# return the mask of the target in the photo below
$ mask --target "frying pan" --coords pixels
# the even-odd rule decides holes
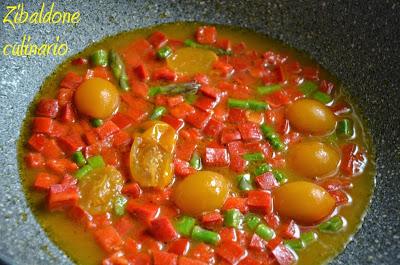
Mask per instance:
[[[400,164],[400,137],[399,133],[400,115],[400,79],[400,3],[394,0],[376,1],[258,1],[115,1],[94,0],[83,3],[62,1],[54,3],[57,10],[81,11],[81,22],[75,27],[68,25],[16,25],[16,30],[3,23],[0,29],[1,48],[7,43],[20,42],[23,34],[29,34],[36,43],[55,42],[55,36],[60,36],[60,42],[68,42],[68,56],[77,53],[92,42],[125,30],[178,20],[237,25],[249,28],[268,35],[307,53],[342,81],[359,107],[372,136],[376,148],[377,166],[376,187],[371,206],[367,213],[362,227],[343,253],[334,259],[330,264],[400,264],[400,184],[399,180]],[[18,173],[16,147],[20,128],[29,104],[45,79],[66,57],[7,57],[0,54],[0,165],[0,256],[4,263],[15,264],[72,264],[65,254],[54,245],[32,215],[25,198]],[[31,11],[40,9],[41,2],[31,3],[27,1],[24,8]],[[14,5],[21,2],[2,1],[1,8],[4,17],[7,5]],[[52,2],[45,2],[48,7]]]

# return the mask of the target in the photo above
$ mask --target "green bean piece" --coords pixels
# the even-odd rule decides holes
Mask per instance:
[[[84,166],[86,164],[86,160],[83,155],[81,151],[78,151],[74,152],[72,156],[72,160],[80,167]]]
[[[298,251],[304,248],[305,246],[302,240],[298,239],[294,239],[290,240],[286,240],[284,244],[293,250],[297,252]]]
[[[224,215],[224,224],[226,227],[241,228],[241,227],[243,220],[243,216],[241,212],[237,209],[230,209],[226,211]]]
[[[232,55],[232,51],[219,48],[208,45],[206,45],[200,44],[192,40],[188,39],[187,38],[184,42],[184,45],[188,47],[204,49],[210,50],[214,52],[218,55],[220,56],[223,55]]]
[[[248,108],[252,110],[258,111],[262,111],[267,109],[269,105],[266,102],[254,100],[247,100]]]
[[[284,149],[285,149],[285,145],[280,139],[279,135],[275,132],[273,128],[265,124],[262,124],[260,128],[263,133],[265,138],[269,141],[272,147],[276,150],[281,151]]]
[[[101,155],[98,155],[90,157],[87,159],[88,165],[89,165],[93,168],[101,168],[105,166],[105,163]]]
[[[354,128],[352,120],[346,118],[341,120],[337,123],[336,134],[340,137],[345,138],[349,138],[353,136],[354,132]]]
[[[258,176],[263,174],[267,172],[272,170],[272,169],[271,165],[267,164],[268,163],[264,163],[262,164],[255,169],[253,173],[254,176]]]
[[[94,118],[90,120],[91,125],[96,128],[102,126],[103,124],[103,120],[96,118]]]
[[[160,118],[162,116],[167,112],[167,109],[163,106],[157,106],[153,111],[152,115],[150,117],[151,120],[156,120]]]
[[[234,99],[230,98],[228,100],[228,106],[231,108],[236,108],[245,109],[249,108],[249,104],[247,100]]]
[[[190,166],[195,169],[197,170],[201,170],[202,168],[202,163],[201,158],[198,154],[197,152],[194,152],[190,161],[189,162]]]
[[[282,171],[274,169],[273,171],[272,171],[275,178],[280,184],[286,183],[288,179],[287,177]]]
[[[303,233],[300,236],[300,238],[302,241],[305,247],[309,245],[313,242],[317,240],[318,236],[315,232],[311,231]]]
[[[336,232],[340,231],[343,227],[344,223],[342,217],[341,217],[338,215],[337,215],[320,224],[318,227],[321,232],[327,232],[329,233]]]
[[[267,241],[268,241],[274,238],[275,237],[275,233],[273,229],[272,229],[266,225],[261,223],[261,224],[258,225],[255,231],[255,233],[263,239]]]
[[[129,86],[128,77],[126,73],[124,62],[118,53],[112,50],[111,50],[109,54],[110,67],[116,80],[118,80],[118,83],[122,91],[129,91]]]
[[[257,90],[258,94],[263,95],[269,94],[277,91],[281,89],[281,85],[277,84],[271,84],[273,85],[263,86],[257,87]]]
[[[81,179],[91,171],[94,169],[89,165],[87,165],[89,164],[85,165],[76,171],[74,175],[76,179],[77,178],[79,180]]]
[[[328,104],[328,103],[332,102],[333,99],[332,98],[329,94],[319,91],[317,91],[313,93],[312,98],[319,101],[324,104]]]
[[[151,87],[149,90],[148,94],[151,98],[152,97],[159,94],[166,94],[170,95],[181,94],[196,94],[199,88],[200,88],[200,84],[199,84],[195,82],[187,82],[189,83],[184,83],[172,84],[164,86],[159,86]]]
[[[254,231],[261,222],[261,217],[258,216],[258,215],[251,213],[247,213],[245,217],[245,223],[250,230]]]
[[[254,188],[252,184],[252,180],[251,179],[250,174],[242,174],[238,176],[237,175],[238,186],[240,190],[245,191],[253,190]]]
[[[264,153],[258,152],[256,153],[249,153],[245,154],[242,156],[244,160],[249,161],[261,161],[265,159],[264,155],[262,154]]]
[[[168,46],[164,46],[158,50],[156,54],[159,59],[165,59],[169,57],[173,53],[172,49]]]
[[[108,64],[108,54],[106,50],[101,49],[96,51],[95,51],[90,57],[91,64],[95,66],[99,66],[106,67]]]
[[[192,239],[206,243],[210,244],[215,245],[220,241],[220,237],[218,233],[208,230],[204,229],[199,226],[195,226],[193,229],[192,234]]]
[[[174,226],[178,233],[184,236],[188,237],[191,235],[193,227],[195,226],[196,220],[197,219],[191,218],[193,217],[183,215],[175,222]]]
[[[125,208],[128,200],[124,196],[120,195],[116,197],[114,203],[114,211],[117,216],[123,216],[125,213]]]
[[[304,95],[309,96],[315,91],[317,90],[317,86],[314,82],[308,81],[304,81],[299,87],[299,89]]]

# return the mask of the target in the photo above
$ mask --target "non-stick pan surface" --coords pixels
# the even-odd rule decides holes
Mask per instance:
[[[88,1],[55,1],[55,6],[58,10],[81,11],[81,22],[75,27],[68,25],[16,25],[15,29],[4,23],[0,26],[1,48],[7,43],[20,42],[24,33],[30,35],[35,42],[54,42],[56,36],[60,36],[60,40],[68,43],[69,49],[68,55],[75,54],[91,43],[124,30],[179,20],[238,25],[258,31],[280,40],[309,54],[342,81],[358,104],[373,136],[377,158],[377,182],[373,200],[362,227],[343,253],[330,264],[400,264],[400,179],[400,136],[399,132],[400,116],[400,2],[393,0],[359,1],[191,1],[124,1],[116,2],[101,0]],[[12,264],[71,264],[69,260],[48,238],[36,221],[27,205],[18,173],[16,146],[20,128],[28,106],[44,80],[66,57],[7,57],[1,54],[0,59],[0,221],[0,258]],[[7,5],[17,5],[21,1],[1,1],[1,12],[4,18]],[[27,0],[24,7],[29,10],[38,10],[42,2],[31,3]]]

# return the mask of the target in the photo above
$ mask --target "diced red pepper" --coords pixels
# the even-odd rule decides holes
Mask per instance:
[[[262,265],[262,262],[257,260],[254,258],[250,256],[247,256],[247,257],[241,260],[238,264],[239,265]]]
[[[128,258],[131,258],[136,256],[140,253],[138,253],[141,246],[139,243],[138,243],[133,239],[129,237],[125,240],[123,248],[123,250],[125,254]]]
[[[71,207],[77,204],[78,201],[80,196],[79,195],[78,190],[76,186],[72,186],[60,184],[55,184],[51,186],[50,187],[48,199],[48,207],[50,211],[59,210],[60,210]]]
[[[199,73],[195,75],[194,75],[193,79],[195,82],[200,84],[201,85],[202,85],[200,89],[201,91],[203,86],[207,86],[209,83],[209,79],[207,75],[205,74]]]
[[[126,128],[132,125],[133,122],[132,121],[128,116],[119,112],[118,113],[114,115],[111,119],[111,121],[121,129],[121,130]]]
[[[171,253],[170,253],[163,251],[154,251],[153,254],[153,259],[154,265],[177,265],[178,255]]]
[[[110,253],[114,252],[120,249],[123,243],[123,241],[118,233],[114,227],[110,226],[105,227],[94,230],[94,236],[99,245],[107,252]]]
[[[71,104],[69,103],[67,103],[62,109],[60,119],[61,121],[67,123],[76,121],[75,120],[76,115],[74,110],[73,109]]]
[[[153,236],[157,239],[164,242],[171,241],[177,238],[178,234],[175,229],[169,218],[168,218],[164,216],[153,220],[151,222],[150,230]]]
[[[216,254],[226,261],[230,263],[231,264],[237,264],[241,258],[245,255],[246,251],[242,247],[241,245],[235,242],[229,241],[224,241],[219,244],[219,245],[216,250]]]
[[[265,85],[270,85],[279,83],[283,81],[279,71],[276,69],[274,70],[269,70],[264,73],[264,78],[263,76],[262,80]]]
[[[181,177],[185,177],[195,172],[196,170],[189,165],[189,162],[183,160],[177,159],[175,159],[174,162],[174,171],[176,175]]]
[[[275,247],[272,251],[272,252],[276,259],[279,265],[288,265],[295,264],[297,258],[296,257],[294,253],[292,253],[290,249],[283,244],[279,244],[279,245]]]
[[[218,40],[217,41],[217,46],[225,50],[230,51],[232,50],[232,45],[230,40],[228,39],[220,39]]]
[[[343,102],[340,102],[331,107],[332,112],[337,116],[339,115],[346,114],[351,112],[351,108],[347,103]]]
[[[300,230],[298,225],[292,220],[290,222],[282,224],[281,228],[280,229],[280,234],[283,238],[288,239],[292,239],[301,237],[300,236]]]
[[[320,183],[319,185],[326,189],[328,192],[333,191],[344,189],[348,189],[352,188],[353,185],[349,178],[329,178]]]
[[[79,66],[83,65],[87,65],[88,61],[87,59],[80,57],[78,58],[77,58],[71,61],[72,66],[73,65],[77,65]]]
[[[240,173],[244,172],[247,166],[248,162],[241,157],[243,156],[237,155],[230,155],[230,166],[229,164],[230,169],[238,173]]]
[[[172,126],[175,130],[175,131],[179,131],[184,125],[184,121],[176,118],[171,115],[167,114],[168,115],[163,115],[161,119],[162,121],[167,123]]]
[[[189,161],[191,158],[193,153],[196,148],[197,144],[197,141],[194,139],[183,140],[179,139],[177,144],[176,149],[175,157],[178,159],[185,161]]]
[[[68,135],[60,137],[58,142],[59,142],[60,145],[65,152],[71,154],[76,151],[78,151],[84,148],[85,146],[85,144],[82,139],[80,135],[74,134],[70,134],[72,135]]]
[[[239,131],[236,128],[230,127],[226,128],[225,127],[222,131],[220,140],[222,144],[227,144],[231,142],[241,140],[241,135]]]
[[[216,42],[217,38],[217,31],[215,27],[213,26],[201,26],[203,27],[199,27],[196,32],[196,40],[198,43],[205,44],[212,44]]]
[[[194,102],[194,106],[195,106],[204,111],[208,112],[215,108],[218,102],[218,100],[213,99],[209,97],[204,96],[197,98],[198,99]]]
[[[62,88],[75,89],[83,82],[83,78],[79,75],[74,72],[68,72],[64,77],[60,84],[61,89]]]
[[[236,230],[235,228],[223,227],[219,232],[219,234],[221,238],[221,242],[224,241],[233,241],[233,242],[237,241],[237,235]]]
[[[160,68],[153,71],[152,75],[152,79],[155,80],[173,81],[176,81],[177,77],[177,74],[172,70],[166,67],[162,68]]]
[[[277,229],[280,225],[280,218],[275,213],[271,212],[265,215],[264,218],[268,225],[269,226],[274,229]]]
[[[202,85],[200,88],[200,90],[204,95],[214,99],[218,99],[220,95],[221,92],[219,91],[214,87],[206,85]]]
[[[178,265],[206,265],[209,263],[204,262],[194,259],[183,256],[179,257]]]
[[[93,215],[93,223],[96,228],[106,227],[111,225],[112,224],[111,215],[108,211],[107,213],[101,214],[97,214]]]
[[[281,237],[277,236],[275,237],[269,241],[268,240],[267,247],[270,250],[276,249],[275,248],[284,241],[283,240]]]
[[[230,161],[229,162],[229,157],[227,149],[223,147],[216,148],[214,147],[205,147],[205,152],[203,157],[203,161],[206,166],[214,166],[219,167],[228,166]]]
[[[201,216],[201,221],[204,226],[208,227],[212,227],[216,225],[220,225],[221,224],[223,220],[222,215],[218,212],[210,212]]]
[[[74,90],[66,88],[60,88],[58,92],[57,98],[59,106],[63,106],[67,104],[72,102],[72,99],[74,94]]]
[[[320,83],[319,88],[320,91],[325,92],[323,93],[331,94],[334,88],[334,84],[333,83],[326,80],[322,80]]]
[[[285,90],[280,90],[268,95],[266,100],[272,108],[277,108],[281,106],[289,104],[291,101],[289,97],[286,93]]]
[[[63,156],[63,152],[62,151],[54,139],[46,139],[44,143],[43,147],[41,151],[44,157],[49,158],[55,158],[53,159],[59,158]]]
[[[196,259],[196,263],[186,263],[189,264],[196,264],[194,265],[200,264],[198,265],[207,264],[212,264],[215,259],[214,257],[213,250],[210,246],[204,243],[199,243],[193,248],[191,250],[189,254],[192,257]]]
[[[185,238],[181,238],[174,241],[169,245],[168,252],[173,253],[174,253],[181,256],[186,255],[189,249],[190,245],[189,240]]]
[[[131,143],[132,139],[132,137],[125,131],[121,130],[114,134],[113,139],[113,146],[116,148],[123,146],[125,146]]]
[[[45,172],[41,172],[36,175],[35,181],[33,185],[34,188],[38,190],[49,190],[52,185],[59,183],[60,179],[57,175],[50,174]]]
[[[43,156],[39,153],[35,153],[29,152],[25,157],[25,161],[27,165],[27,167],[32,168],[40,168],[44,166],[45,164],[45,162]]]
[[[229,111],[228,121],[232,123],[242,123],[247,122],[247,120],[246,111],[242,109],[234,108],[230,108]]]
[[[262,134],[261,130],[258,124],[250,122],[246,122],[248,123],[242,123],[238,124],[238,128],[242,137],[243,140],[247,141],[251,141],[255,140],[257,141],[262,140],[263,137]]]
[[[189,114],[185,119],[188,123],[195,127],[195,128],[202,129],[206,126],[209,121],[211,117],[211,114],[197,108],[196,108],[194,113]]]
[[[355,176],[361,174],[366,166],[367,162],[367,157],[365,151],[361,150],[361,149],[358,145],[351,143],[345,145],[341,147],[342,153],[342,158],[340,166],[341,171],[347,176]]]
[[[148,41],[152,44],[155,49],[159,49],[160,48],[166,44],[167,44],[168,40],[167,36],[163,33],[159,31],[155,31],[148,39]]]
[[[264,240],[256,234],[254,233],[251,238],[249,245],[249,248],[262,252],[265,248],[266,244],[265,240]]]
[[[69,217],[74,221],[82,225],[86,228],[94,228],[95,226],[92,221],[93,221],[93,217],[86,211],[79,206],[72,206],[70,210],[68,212],[68,217]]]
[[[236,142],[231,142],[227,144],[228,149],[230,156],[238,155],[240,156],[246,153],[246,148],[242,141],[234,141]]]
[[[145,66],[143,65],[145,64],[140,64],[134,68],[134,71],[137,76],[138,77],[140,81],[145,81],[149,79],[149,73]]]
[[[138,183],[134,182],[133,183],[129,183],[124,185],[122,189],[122,193],[129,196],[134,199],[134,198],[138,198],[141,195],[142,191]]]
[[[65,174],[63,177],[62,182],[61,180],[61,185],[63,185],[65,187],[76,187],[76,186],[78,182],[78,180],[74,177],[68,174]]]
[[[221,131],[224,127],[224,123],[215,119],[216,118],[211,118],[207,125],[206,126],[203,131],[205,135],[212,137],[217,137]]]
[[[255,181],[258,186],[259,187],[264,190],[270,190],[279,186],[279,184],[272,173],[273,172],[267,172],[263,174],[256,177],[255,180]]]
[[[99,135],[100,139],[104,139],[113,134],[119,131],[120,129],[113,121],[109,120],[110,121],[105,122],[102,126],[96,129],[97,134]]]
[[[35,111],[36,115],[45,117],[54,118],[57,116],[59,109],[59,107],[58,100],[54,99],[42,99],[38,104]]]
[[[265,214],[271,212],[272,210],[272,200],[271,195],[269,192],[257,190],[252,190],[248,192],[248,196],[247,205],[253,210],[261,212]]]
[[[184,97],[181,95],[174,95],[176,96],[171,96],[167,97],[167,103],[168,107],[173,107],[177,105],[179,105],[179,104],[184,102]]]
[[[329,191],[330,195],[335,199],[336,203],[337,206],[342,205],[348,204],[349,200],[347,193],[341,190],[336,190],[334,191]]]
[[[319,70],[317,68],[311,67],[304,67],[302,73],[305,79],[310,80],[316,81],[319,80]]]
[[[222,208],[222,210],[237,209],[241,212],[243,213],[247,213],[248,212],[247,199],[248,198],[234,197],[231,197],[227,198]]]
[[[220,59],[219,59],[213,63],[213,69],[218,70],[220,74],[222,77],[226,77],[231,74],[232,74],[234,70],[232,66],[226,62],[225,62]]]
[[[51,130],[49,134],[49,136],[56,138],[58,138],[64,136],[65,136],[70,133],[73,133],[71,127],[54,120],[52,123]]]
[[[53,119],[45,117],[34,117],[32,123],[32,129],[33,133],[38,133],[51,134],[53,126]]]
[[[58,174],[64,174],[68,172],[71,173],[77,170],[78,168],[79,167],[75,163],[68,159],[64,159],[49,159],[46,163],[47,168]]]
[[[131,89],[133,93],[134,94],[139,97],[143,98],[147,98],[148,96],[149,87],[148,86],[146,83],[138,81],[133,81],[132,79],[131,84]]]
[[[107,258],[103,260],[101,264],[104,265],[128,265],[129,263],[128,259],[127,259],[122,251],[117,251]]]
[[[173,107],[170,109],[170,113],[175,117],[179,119],[185,118],[185,117],[194,113],[195,113],[195,108],[187,103],[185,102]]]
[[[155,218],[155,217],[159,211],[159,206],[155,205],[156,204],[149,203],[141,204],[133,200],[129,200],[126,207],[126,210],[130,213],[136,216],[140,219],[148,223]]]

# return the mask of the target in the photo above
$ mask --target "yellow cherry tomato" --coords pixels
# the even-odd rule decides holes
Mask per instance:
[[[174,200],[176,204],[183,212],[196,216],[204,212],[212,211],[221,207],[227,198],[230,187],[229,182],[220,174],[210,171],[200,171],[186,177],[182,182],[180,182],[177,186],[173,195]]]
[[[336,120],[331,110],[327,107],[318,101],[310,99],[300,99],[288,106],[287,111],[287,116],[291,125],[297,130],[304,133],[309,133],[315,135],[324,135],[334,130],[336,124]]]
[[[340,158],[339,153],[331,146],[327,144],[321,142],[315,141],[308,141],[306,142],[301,142],[290,146],[288,151],[287,158],[288,164],[290,168],[294,170],[294,172],[301,176],[308,177],[318,177],[332,173],[337,169],[339,164]]]
[[[165,123],[157,121],[144,123],[143,126],[144,132],[135,136],[135,138],[131,148],[130,157],[130,170],[132,178],[136,181],[143,187],[155,187],[162,188],[170,184],[173,178],[173,158],[177,137],[175,130],[169,125]]]
[[[286,184],[278,188],[273,191],[273,197],[274,209],[282,216],[290,218],[303,225],[312,225],[322,220],[330,214],[331,214],[335,207],[335,199],[323,188],[311,182],[299,181]]]
[[[197,48],[188,47],[182,48],[177,50],[173,55],[167,58],[167,63],[170,68],[179,73],[186,75],[192,75],[198,73],[205,73],[209,72],[212,68],[213,63],[217,60],[218,56],[213,52],[208,50]]]
[[[75,103],[78,111],[94,118],[99,118],[103,119],[109,117],[116,111],[118,107],[120,102],[118,90],[116,88],[112,83],[104,79],[100,78],[93,78],[85,81],[79,86],[75,93]]]
[[[81,196],[80,205],[91,214],[100,214],[105,213],[112,210],[115,198],[121,194],[121,191],[125,181],[122,175],[115,167],[111,166],[106,166],[108,167],[94,169],[90,172],[82,179],[79,182],[79,188]]]

